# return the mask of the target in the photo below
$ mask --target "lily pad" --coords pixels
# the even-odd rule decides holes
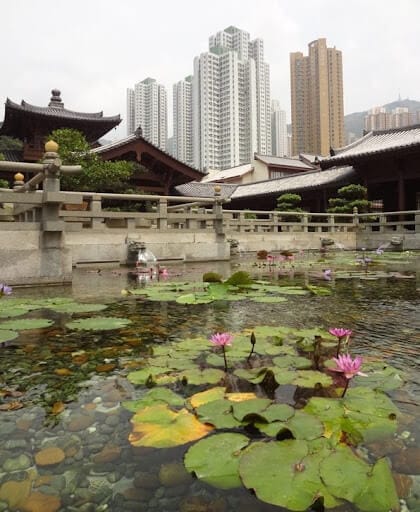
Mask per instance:
[[[66,327],[70,329],[81,330],[92,330],[96,331],[109,330],[120,329],[126,326],[132,322],[129,319],[113,317],[94,317],[90,318],[82,319],[66,323]]]
[[[273,296],[267,295],[265,296],[260,296],[252,297],[252,301],[258,303],[282,303],[287,302],[287,298],[279,296]]]
[[[38,329],[45,328],[50,326],[54,324],[53,320],[33,318],[35,319],[22,319],[12,320],[0,323],[0,329],[11,330],[23,330]]]
[[[185,408],[176,412],[171,410],[167,405],[160,404],[144,408],[135,414],[131,421],[133,425],[133,429],[129,436],[130,443],[134,446],[140,446],[160,448],[168,448],[182,445],[199,439],[207,435],[214,428],[198,421],[196,417]]]
[[[131,383],[139,385],[145,385],[148,381],[153,380],[153,378],[161,374],[165,374],[169,369],[165,367],[150,366],[131,372],[127,376],[127,378]]]
[[[122,405],[127,409],[131,411],[136,412],[148,406],[164,403],[176,407],[183,406],[185,402],[184,398],[167,388],[163,387],[157,387],[147,392],[143,397],[136,400],[128,401],[123,402]]]
[[[179,374],[179,379],[186,380],[188,384],[194,385],[209,384],[216,384],[220,382],[223,378],[225,374],[222,370],[214,369],[206,369],[202,370],[198,369],[192,369],[190,370],[186,370]]]
[[[326,387],[332,385],[333,381],[330,376],[318,371],[308,370],[299,370],[295,372],[295,376],[293,379],[292,384],[300,387],[313,388],[317,385],[320,385]]]
[[[310,368],[312,365],[312,361],[305,357],[299,356],[285,355],[281,355],[283,356],[273,358],[273,362],[276,366],[281,368],[296,369],[301,369]]]
[[[222,433],[201,440],[191,447],[190,447],[185,456],[184,461],[186,469],[195,474],[197,478],[215,487],[223,489],[229,489],[241,486],[238,471],[240,452],[249,443],[249,439],[245,435],[234,433]]]
[[[15,317],[22,316],[30,311],[30,308],[26,308],[22,306],[23,307],[10,307],[2,308],[0,311],[0,318],[10,318]]]
[[[8,330],[0,330],[0,344],[10,341],[11,341],[18,337],[19,333],[14,331]]]
[[[57,304],[49,306],[48,310],[49,309],[62,313],[67,313],[71,314],[76,313],[81,313],[94,312],[101,311],[107,308],[107,305],[102,304],[84,303],[65,303],[63,304]]]
[[[257,497],[262,501],[294,511],[305,511],[321,496],[327,496],[326,505],[330,507],[340,504],[326,490],[319,476],[319,457],[316,452],[311,454],[307,442],[300,440],[287,440],[280,442],[272,442],[268,443],[258,442],[245,449],[240,459],[239,468],[240,476],[246,488],[253,489]]]
[[[214,400],[201,406],[196,409],[196,413],[202,422],[211,424],[217,428],[234,428],[240,425],[240,421],[234,418],[232,414],[233,402],[225,399],[220,399],[218,400]]]
[[[263,411],[271,404],[271,399],[257,398],[256,399],[248,400],[243,402],[235,403],[233,406],[233,414],[236,419],[241,422],[246,421],[246,417],[251,415],[257,415]]]
[[[190,397],[188,400],[193,408],[196,408],[200,406],[215,400],[223,399],[225,394],[226,388],[224,387],[215,387],[209,389],[202,392],[197,393]]]

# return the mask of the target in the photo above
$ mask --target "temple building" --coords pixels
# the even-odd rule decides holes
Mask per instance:
[[[44,151],[45,137],[55,129],[66,128],[75,129],[83,133],[87,140],[92,145],[122,121],[119,115],[104,117],[103,112],[91,113],[78,112],[66,109],[61,99],[61,94],[59,90],[54,89],[49,103],[47,107],[35,106],[23,100],[20,105],[8,99],[6,100],[4,121],[0,126],[0,136],[9,136],[21,140],[23,144],[23,154],[20,159],[26,162],[35,162],[41,159]]]

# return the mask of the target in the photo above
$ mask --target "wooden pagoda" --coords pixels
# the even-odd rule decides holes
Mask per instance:
[[[61,99],[61,94],[59,90],[54,89],[48,107],[35,106],[22,100],[20,105],[8,99],[6,100],[4,121],[0,126],[0,134],[20,139],[23,143],[23,161],[32,162],[40,160],[43,154],[46,136],[54,130],[62,128],[70,128],[78,130],[83,133],[89,143],[93,144],[121,122],[120,115],[105,117],[102,112],[92,113],[83,113],[66,109]]]

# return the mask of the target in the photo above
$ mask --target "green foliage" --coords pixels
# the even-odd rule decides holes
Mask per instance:
[[[134,165],[132,162],[120,161],[102,161],[98,155],[90,152],[90,147],[83,134],[76,130],[66,128],[54,130],[47,138],[47,140],[51,139],[58,143],[59,147],[59,154],[64,164],[71,165],[81,165],[83,170],[80,174],[72,176],[63,176],[61,182],[61,189],[66,190],[100,192],[123,192],[129,185],[129,180],[133,173]]]
[[[0,161],[4,161],[5,159],[3,154],[1,152],[0,154]],[[0,180],[3,181],[5,180]]]
[[[0,179],[0,188],[9,188],[9,183],[8,181],[4,179]],[[2,156],[0,152],[0,161],[2,160]]]
[[[19,140],[12,137],[6,136],[0,136],[0,153],[1,151],[10,150],[21,150],[23,147],[23,142]]]
[[[247,219],[255,219],[257,218],[256,214],[249,211],[250,210],[245,210],[245,213],[244,218]]]
[[[277,211],[295,211],[299,212],[303,211],[300,205],[302,199],[300,195],[291,193],[283,194],[277,198]]]
[[[353,208],[357,207],[359,213],[365,213],[369,211],[370,207],[370,203],[367,199],[367,188],[361,185],[353,184],[340,188],[337,192],[338,198],[329,198],[329,208],[326,210],[330,213],[353,213]]]
[[[252,283],[253,281],[248,273],[244,271],[238,271],[231,275],[226,281],[227,284],[236,286],[247,285]]]
[[[205,282],[213,283],[216,282],[222,282],[222,276],[216,272],[206,272],[208,273],[204,273],[202,278],[204,283]]]

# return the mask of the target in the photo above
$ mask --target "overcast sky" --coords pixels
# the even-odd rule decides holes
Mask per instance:
[[[395,100],[400,97],[420,100],[420,0],[120,0],[0,0],[0,46],[1,50],[0,91],[0,122],[4,116],[4,103],[7,97],[18,103],[23,99],[33,104],[47,106],[52,88],[60,88],[65,107],[73,110],[91,112],[103,110],[105,115],[121,114],[122,118],[126,117],[126,88],[150,76],[166,86],[171,110],[173,83],[192,73],[193,57],[208,50],[208,36],[231,25],[250,32],[251,39],[258,37],[264,39],[266,60],[271,67],[271,95],[285,107],[290,122],[290,89],[289,52],[301,51],[306,55],[308,42],[321,37],[327,38],[327,44],[343,52],[345,114],[360,111]],[[126,136],[125,122],[120,127],[106,136],[110,139]]]

